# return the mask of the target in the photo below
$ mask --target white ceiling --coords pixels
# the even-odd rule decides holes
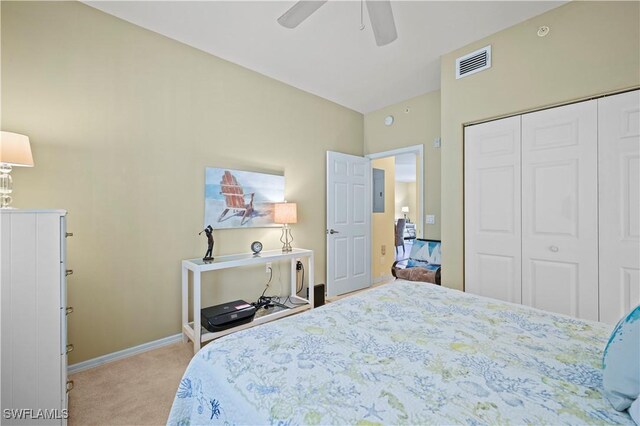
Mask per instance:
[[[360,31],[360,1],[334,1],[327,3],[295,29],[287,29],[277,24],[276,19],[296,2],[288,1],[90,1],[86,3],[103,11],[138,25],[360,112],[366,113],[440,88],[439,56],[563,4],[557,1],[393,1],[392,6],[398,32],[398,40],[386,46],[377,48],[364,6],[365,29]]]
[[[416,176],[417,172],[416,167],[416,154],[409,153],[411,154],[403,154],[395,156],[395,181],[400,182],[416,182]]]

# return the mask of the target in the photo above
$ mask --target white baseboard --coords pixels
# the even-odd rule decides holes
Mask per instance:
[[[182,333],[174,335],[126,349],[108,354],[68,366],[68,374],[73,374],[108,363],[130,357],[134,355],[142,353],[178,342],[182,340]]]
[[[384,282],[393,281],[394,279],[393,275],[389,274],[387,275],[382,275],[377,277],[373,279],[373,284],[376,284]]]

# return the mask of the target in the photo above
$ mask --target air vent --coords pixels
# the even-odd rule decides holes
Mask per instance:
[[[485,47],[466,55],[456,59],[456,80],[489,68],[491,67],[491,46],[487,46]]]

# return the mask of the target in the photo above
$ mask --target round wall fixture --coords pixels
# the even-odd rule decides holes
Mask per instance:
[[[550,28],[547,26],[542,26],[538,28],[537,35],[540,37],[544,37],[548,35],[550,31]]]
[[[394,122],[394,117],[391,115],[387,115],[384,120],[384,124],[387,126],[391,126]]]
[[[407,115],[410,111],[410,108],[408,107],[406,107],[404,111]]]

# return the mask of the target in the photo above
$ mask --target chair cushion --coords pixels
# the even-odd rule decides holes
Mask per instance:
[[[415,239],[410,252],[408,267],[423,266],[426,264],[437,265],[437,266],[441,265],[441,243],[437,241]]]
[[[634,309],[622,319],[621,319],[613,330],[603,354],[603,384],[605,395],[614,408],[619,411],[623,411],[629,408],[634,401],[640,396],[640,351],[640,304]]]
[[[420,267],[414,267],[412,268],[400,269],[396,269],[396,274],[397,278],[404,279],[410,281],[419,281],[438,284],[437,275],[437,269],[427,269]]]

